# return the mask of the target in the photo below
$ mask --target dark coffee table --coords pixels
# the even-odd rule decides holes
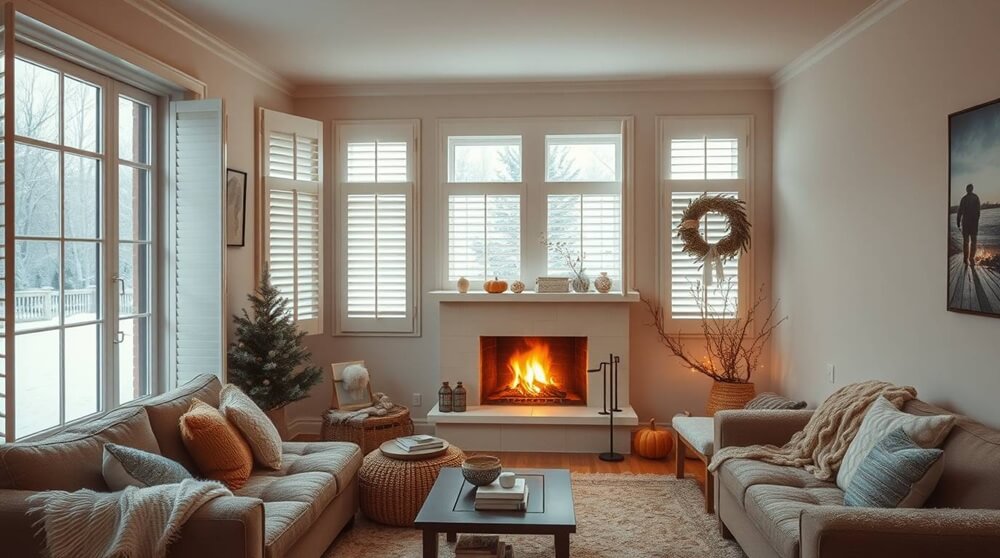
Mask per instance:
[[[459,468],[443,468],[416,518],[414,525],[423,531],[423,558],[437,558],[439,533],[447,533],[447,541],[456,541],[458,533],[552,535],[555,540],[555,558],[569,558],[569,535],[576,532],[576,522],[569,470],[555,469],[521,469],[516,472],[518,477],[524,477],[529,488],[528,508],[527,512],[479,511],[474,510],[475,487],[465,481]]]

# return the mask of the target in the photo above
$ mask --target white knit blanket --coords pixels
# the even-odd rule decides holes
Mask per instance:
[[[141,488],[131,486],[120,492],[105,493],[84,489],[73,492],[59,491],[45,491],[30,497],[29,502],[37,506],[30,511],[42,513],[39,523],[44,532],[47,554],[53,558],[158,558],[166,555],[167,547],[175,538],[184,524],[202,504],[216,497],[233,495],[226,487],[216,482],[187,479],[180,483]]]

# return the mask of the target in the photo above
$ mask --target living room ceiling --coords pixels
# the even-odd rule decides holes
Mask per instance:
[[[872,4],[873,0],[462,0],[164,0],[168,5],[297,85],[316,84],[653,79],[677,77],[761,77],[773,74]]]

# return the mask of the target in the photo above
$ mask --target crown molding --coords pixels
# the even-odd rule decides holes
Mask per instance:
[[[516,82],[425,82],[304,85],[296,88],[293,96],[298,98],[363,97],[453,95],[605,93],[687,91],[772,90],[772,84],[767,77],[679,78],[651,80],[558,81]]]
[[[177,11],[156,0],[123,0],[128,4],[197,44],[213,52],[221,58],[248,73],[263,82],[290,96],[294,89],[293,84],[269,68],[256,61],[232,45],[224,41]]]
[[[814,65],[864,31],[903,5],[908,0],[878,0],[859,13],[849,21],[774,74],[771,78],[774,88],[780,87],[796,76]]]

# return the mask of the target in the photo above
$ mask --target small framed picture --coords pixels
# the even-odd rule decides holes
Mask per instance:
[[[348,389],[343,379],[343,375],[344,369],[351,365],[357,365],[364,366],[364,361],[351,361],[349,362],[335,363],[331,365],[333,374],[333,391],[331,404],[331,408],[338,409],[344,411],[351,411],[365,408],[371,406],[373,398],[370,379],[364,388],[356,390],[352,390]]]
[[[226,238],[227,246],[234,247],[241,247],[245,245],[246,197],[246,191],[247,173],[232,169],[227,169],[226,194]]]

